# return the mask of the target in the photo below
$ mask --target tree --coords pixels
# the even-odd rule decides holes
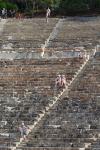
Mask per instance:
[[[10,2],[6,0],[0,0],[0,8],[3,9],[1,8],[12,9],[18,9],[17,5]]]
[[[42,12],[44,12],[47,7],[49,7],[54,11],[62,13],[60,14],[64,13],[65,14],[69,12],[69,13],[82,12],[87,12],[89,10],[94,10],[98,9],[99,11],[100,7],[100,0],[0,0],[0,7],[7,7],[6,3],[11,2],[9,3],[16,4],[16,7],[17,5],[20,11],[29,13],[33,15],[34,13],[39,12],[37,13]]]
[[[95,0],[95,8],[99,8],[100,10],[100,0]]]
[[[80,12],[88,10],[87,3],[86,4],[84,0],[63,0],[62,2],[61,0],[60,6],[62,11],[65,12]]]

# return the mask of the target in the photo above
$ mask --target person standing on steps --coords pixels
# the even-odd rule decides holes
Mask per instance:
[[[48,18],[50,17],[51,13],[51,11],[49,7],[46,11],[46,21],[48,24]]]
[[[56,89],[60,89],[61,85],[61,75],[60,74],[58,75],[57,76],[55,80],[55,87]]]
[[[61,78],[61,86],[62,88],[66,88],[66,79],[65,75],[62,75]]]
[[[66,88],[67,84],[65,75],[61,75],[59,74],[55,80],[55,88],[58,90],[62,90]]]
[[[28,133],[28,127],[26,126],[25,125],[23,121],[19,128],[20,133],[21,135],[21,139],[22,137],[25,141],[26,139],[26,137]]]

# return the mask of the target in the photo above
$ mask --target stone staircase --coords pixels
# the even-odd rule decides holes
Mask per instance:
[[[55,78],[58,72],[59,72],[66,75],[67,82],[70,83],[71,79],[73,78],[75,73],[79,68],[81,64],[83,64],[84,59],[78,58],[74,59],[75,63],[73,65],[72,60],[67,58],[62,60],[57,59],[49,60],[40,60],[42,61],[36,60],[25,60],[7,61],[1,62],[0,73],[0,85],[1,93],[0,91],[1,109],[2,107],[1,112],[3,112],[3,114],[1,117],[1,124],[3,120],[7,121],[7,125],[4,126],[5,130],[1,131],[1,135],[4,133],[9,135],[9,132],[13,132],[12,133],[12,135],[19,139],[19,135],[17,135],[17,130],[16,130],[21,121],[24,121],[26,125],[31,125],[38,121],[39,117],[45,113],[45,112],[50,107],[48,106],[53,104],[52,97],[56,96],[57,94],[56,92],[55,94],[54,84]],[[5,142],[9,145],[14,145],[15,142],[12,140],[14,142],[10,142],[9,137],[10,136],[6,137],[9,143]],[[12,127],[11,131],[9,131],[9,127],[11,122],[13,127]],[[70,63],[70,65],[66,66],[66,69],[65,66],[67,64]],[[4,141],[2,144],[4,144],[7,146]],[[10,119],[10,123],[9,122]]]
[[[17,128],[21,121],[23,121],[28,125],[35,124],[44,113],[48,109],[50,104],[52,104],[52,97],[55,96],[54,90],[54,84],[55,78],[58,73],[65,74],[68,83],[70,82],[74,75],[80,67],[81,64],[83,64],[84,60],[83,58],[70,58],[58,59],[60,58],[54,59],[50,59],[50,60],[46,58],[42,59],[26,59],[23,57],[18,58],[10,60],[7,54],[7,52],[12,59],[11,52],[9,52],[9,47],[7,48],[5,47],[6,52],[2,55],[0,63],[0,86],[1,92],[0,90],[1,108],[1,112],[3,112],[3,116],[2,114],[0,121],[1,119],[2,128],[0,134],[2,140],[2,137],[6,139],[6,140],[1,141],[1,148],[6,147],[15,146],[16,144],[19,140],[19,135],[17,135]],[[5,30],[10,28],[9,27],[10,26],[14,27],[14,24],[10,21],[8,20],[7,26],[8,24],[9,26],[4,29],[4,32],[2,38],[6,34],[8,35],[9,30],[5,31]],[[66,69],[65,67],[66,64]]]
[[[73,27],[72,31],[68,28],[72,26],[73,22],[65,19],[61,20],[57,23],[58,19],[51,18],[50,24],[46,24],[44,19],[22,20],[8,20],[6,25],[3,30],[0,42],[1,49],[0,58],[0,112],[1,110],[0,119],[0,149],[2,150],[7,149],[9,150],[40,149],[36,147],[49,149],[51,147],[55,149],[59,147],[65,149],[66,146],[68,150],[84,150],[84,146],[89,148],[88,144],[93,142],[96,137],[91,137],[92,134],[94,134],[94,130],[89,131],[89,123],[86,122],[86,127],[83,123],[81,132],[80,125],[81,127],[80,121],[86,121],[79,118],[85,117],[88,122],[88,111],[90,114],[90,108],[87,109],[88,102],[83,104],[80,100],[85,96],[85,100],[92,98],[96,96],[97,92],[94,92],[95,94],[91,96],[91,92],[90,83],[88,85],[90,94],[86,93],[79,92],[82,86],[83,90],[84,83],[90,76],[91,80],[89,82],[93,81],[90,75],[92,73],[94,74],[90,68],[91,60],[88,58],[95,54],[96,49],[93,49],[98,42],[96,28],[95,32],[91,33],[91,39],[86,40],[84,37],[88,34],[85,32],[85,36],[80,37],[79,35],[84,32],[84,27],[80,34],[77,34],[77,29]],[[59,92],[55,91],[54,84],[55,78],[58,73],[65,74],[67,81],[67,88],[63,91]],[[28,141],[21,140],[18,130],[18,126],[23,120],[30,128],[28,136]],[[89,67],[90,70],[86,71],[86,77],[83,81],[82,79],[83,85],[82,82],[79,88],[76,84],[80,82],[79,80],[83,75],[85,71],[85,66]],[[41,56],[41,46],[46,49],[44,53],[42,58]],[[76,36],[73,40],[73,33],[70,38],[70,32],[75,32]],[[97,66],[94,66],[95,70],[95,74],[98,74]],[[83,27],[83,23],[80,22],[80,25],[76,27]],[[97,65],[99,62],[97,58],[96,57],[95,62]],[[86,107],[86,114],[85,111],[80,112],[79,110],[84,110],[84,107]],[[83,53],[83,57],[79,57],[80,52]],[[65,124],[64,128],[61,124],[60,121]],[[70,99],[66,98],[69,91],[69,98]],[[93,105],[92,100],[89,107]],[[94,53],[94,54],[91,54],[91,48]],[[88,131],[85,135],[85,128]],[[95,89],[97,89],[97,85],[93,83],[95,85]],[[75,131],[75,135],[70,135]],[[67,31],[68,36],[64,34]],[[79,126],[77,126],[77,120],[78,120]],[[68,45],[64,45],[65,41]],[[76,91],[73,87],[77,87]],[[89,71],[90,73],[88,76],[87,73]],[[96,27],[100,30],[98,25]],[[99,88],[98,90],[98,97],[99,95]],[[79,101],[75,98],[78,97]],[[99,25],[99,17],[98,19],[98,23]],[[98,76],[94,77],[98,79]],[[67,119],[65,115],[65,114],[67,114]],[[76,113],[76,118],[74,119],[75,115]],[[86,26],[89,24],[87,22]],[[89,44],[90,40],[92,42]],[[79,43],[79,48],[77,47]],[[78,112],[80,114],[78,117]],[[83,43],[81,39],[84,41]],[[83,48],[81,47],[83,44]],[[75,126],[73,125],[75,122]],[[89,133],[89,137],[87,136]]]
[[[82,66],[81,68],[80,66],[80,69],[75,76],[69,84],[69,86],[72,84],[75,79],[74,78],[76,78],[78,75],[79,74],[83,71],[81,70],[84,69],[84,68],[87,63],[89,59],[88,57],[86,61]],[[47,143],[50,144],[48,143],[52,144],[49,142],[52,140],[54,141],[51,141],[55,143],[54,144],[56,143],[55,140],[55,138],[51,139],[53,138],[49,137],[50,139],[51,140]],[[21,144],[23,146],[20,146],[22,147],[18,146],[18,149],[22,148],[22,150],[24,146],[24,142],[20,143],[19,145]],[[50,106],[49,111],[51,109],[58,100],[57,100],[51,105]],[[34,145],[33,142],[34,141],[33,139],[31,145],[29,142],[29,146],[31,147],[34,147],[33,145]],[[64,145],[65,143],[65,140],[63,141],[64,143],[62,144],[65,148],[66,147],[70,146],[70,144],[67,146]],[[83,145],[84,146],[86,146],[86,148],[89,143],[83,143]],[[42,141],[46,141],[47,137],[44,137],[46,138],[42,140]],[[80,148],[82,146],[82,143],[81,146],[79,146],[79,144],[78,144],[77,149],[78,147],[78,145],[79,147],[79,149],[81,149],[81,148]],[[59,125],[56,126],[55,124],[56,127],[54,128],[59,128]],[[62,137],[60,139],[58,138],[60,141],[63,140]],[[58,144],[59,143],[57,140],[57,145],[58,146],[61,144]],[[76,140],[76,136],[74,139],[75,141],[74,145],[76,142],[75,138]],[[37,146],[34,146],[36,147],[41,147],[41,146],[37,145]],[[41,143],[41,138],[39,138],[40,142]],[[59,96],[62,96],[63,95],[63,91],[62,94]],[[52,132],[51,135],[52,136],[54,132]],[[42,148],[43,147],[46,147],[44,146],[43,145],[42,143]],[[96,52],[95,50],[94,54],[94,56]],[[43,134],[44,135],[45,135],[44,131]],[[92,140],[94,139],[90,140],[90,141],[94,141]],[[48,145],[47,144],[46,149],[48,146]],[[41,120],[40,118],[39,123]],[[67,88],[66,90],[64,92],[66,92]],[[31,141],[31,139],[28,140]],[[55,147],[56,147],[55,145],[53,146]],[[49,146],[49,147],[53,147],[51,146]],[[16,146],[15,150],[17,148]],[[51,113],[50,115],[52,116]],[[44,128],[44,123],[43,126]],[[33,131],[34,133],[34,130]],[[57,132],[58,134],[58,131]],[[50,136],[50,133],[49,134]],[[68,140],[69,142],[69,139]],[[85,148],[82,148],[83,149]]]
[[[37,128],[36,128],[28,135],[28,139],[27,141],[23,141],[19,147],[17,149],[19,150],[34,149],[38,147],[38,149],[47,149],[52,148],[57,149],[61,148],[62,149],[66,147],[70,150],[75,150],[73,149],[80,150],[93,150],[100,147],[100,145],[98,145],[100,128],[99,119],[98,120],[99,115],[99,111],[100,105],[98,105],[98,102],[95,96],[100,94],[99,91],[100,91],[98,85],[100,84],[99,77],[99,65],[97,58],[96,59],[95,57],[90,59],[84,70],[80,76],[77,80],[78,82],[74,83],[67,95],[67,93],[61,96],[61,98],[53,108],[52,106],[44,118],[39,124]],[[89,87],[88,83],[93,84],[94,84],[93,78],[90,82],[89,78],[90,79],[89,75],[90,75],[92,74],[95,79],[95,74],[96,76],[96,80],[98,80],[94,83],[98,86],[95,86],[95,91],[93,94],[93,89]],[[92,69],[95,63],[95,67],[96,75],[94,71],[94,75]],[[84,78],[86,83],[85,85],[84,83],[84,88],[82,85]],[[83,91],[84,97],[80,96],[82,89]],[[89,89],[88,94],[85,90],[85,88]],[[79,88],[77,87],[81,87],[81,91]],[[76,89],[78,95],[76,95]],[[76,84],[79,82],[80,84]],[[97,145],[97,147],[94,146]]]

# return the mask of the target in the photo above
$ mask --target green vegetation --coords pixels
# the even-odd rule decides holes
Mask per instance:
[[[76,12],[87,11],[88,10],[87,3],[86,3],[82,0],[69,0],[71,1],[67,0],[64,0],[63,3],[60,4],[62,11],[64,10],[65,12]],[[65,10],[66,10],[67,11],[65,11]]]
[[[15,4],[17,3],[12,3],[8,1],[4,0],[0,0],[0,9],[4,8],[9,9],[13,9],[17,10],[18,8],[19,7]]]
[[[100,5],[100,0],[0,0],[0,8],[6,7],[4,8],[11,9],[12,8],[17,9],[18,7],[18,10],[25,13],[34,15],[35,12],[35,14],[38,13],[42,13],[40,12],[44,13],[47,7],[49,7],[54,11],[52,12],[56,12],[56,14],[68,14],[68,13],[72,14],[77,13],[81,13],[82,11],[82,13],[86,12],[84,13],[91,11],[89,12],[98,11],[99,13]]]

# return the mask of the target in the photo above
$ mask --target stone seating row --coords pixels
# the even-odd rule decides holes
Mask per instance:
[[[59,59],[61,58],[47,59],[48,58],[44,59],[39,59],[41,60],[35,59],[31,59],[27,61],[26,59],[20,59],[20,61],[18,60],[8,61],[10,60],[1,60],[0,62],[0,66],[3,67],[5,66],[5,64],[9,66],[12,66],[10,65],[15,66],[18,67],[16,66],[21,66],[25,65],[25,66],[29,65],[32,66],[33,64],[35,69],[35,65],[40,65],[42,67],[47,64],[49,65],[62,64],[62,65],[65,64],[70,64],[68,63],[73,64],[73,62],[80,65],[81,64],[85,61],[81,58],[77,57],[75,58],[63,58]]]
[[[46,39],[47,39],[52,31],[58,20],[59,19],[54,19],[52,18],[50,19],[51,21],[48,25],[46,24],[44,19],[36,19],[38,20],[34,19],[29,21],[25,20],[18,21],[16,20],[10,20],[9,18],[5,26],[0,40],[5,41],[2,43],[2,47],[4,43],[12,43],[13,45],[13,47],[21,47],[21,48],[25,47],[29,48],[33,47],[37,47],[38,45],[41,46],[41,44],[44,44]],[[27,46],[25,42],[25,41],[27,41]],[[39,42],[40,40],[40,44]],[[36,32],[37,31],[39,32]],[[22,41],[24,42],[21,42]],[[30,41],[32,42],[29,42]]]
[[[96,22],[92,24],[92,21],[90,22],[83,22],[76,20],[78,21],[72,21],[65,19],[64,20],[62,24],[61,28],[58,32],[57,36],[52,39],[50,39],[48,46],[48,48],[54,48],[58,49],[61,48],[65,49],[67,47],[85,47],[85,49],[87,48],[88,50],[92,48],[97,44],[99,39],[98,30],[100,30],[99,25],[100,20],[96,20],[98,21]],[[94,22],[94,19],[93,21]]]
[[[3,62],[1,62],[0,75],[0,86],[1,90],[0,95],[2,95],[6,93],[10,95],[13,95],[13,88],[15,91],[15,95],[19,94],[17,93],[24,95],[25,89],[28,87],[26,86],[30,87],[30,92],[32,91],[34,87],[41,89],[40,92],[43,88],[49,91],[52,89],[50,87],[54,85],[54,82],[57,74],[62,73],[60,74],[65,74],[66,76],[67,81],[69,82],[74,75],[75,73],[78,69],[83,61],[82,59],[74,59],[73,62],[69,59],[70,60],[66,59],[66,60],[62,60],[57,62],[57,60],[50,61],[32,61],[33,65],[27,61],[26,64],[22,62],[22,64],[21,65],[21,61],[14,61],[13,64],[9,61],[4,62],[4,64],[4,66],[6,62],[6,68],[2,67],[3,63]],[[69,62],[65,61],[68,60],[71,64],[69,64],[65,69],[65,65]],[[20,63],[20,65],[18,64]],[[7,88],[8,87],[10,88]],[[39,93],[39,90],[38,91]]]
[[[85,21],[87,22],[75,21],[69,21],[65,19],[65,21],[63,23],[62,27],[63,31],[62,33],[62,30],[60,30],[58,38],[59,37],[64,37],[62,38],[66,37],[67,38],[72,37],[70,38],[75,37],[85,37],[83,36],[87,37],[85,36],[89,37],[98,36],[98,30],[100,30],[99,26],[100,20],[97,20],[95,23],[94,20],[90,22]]]

